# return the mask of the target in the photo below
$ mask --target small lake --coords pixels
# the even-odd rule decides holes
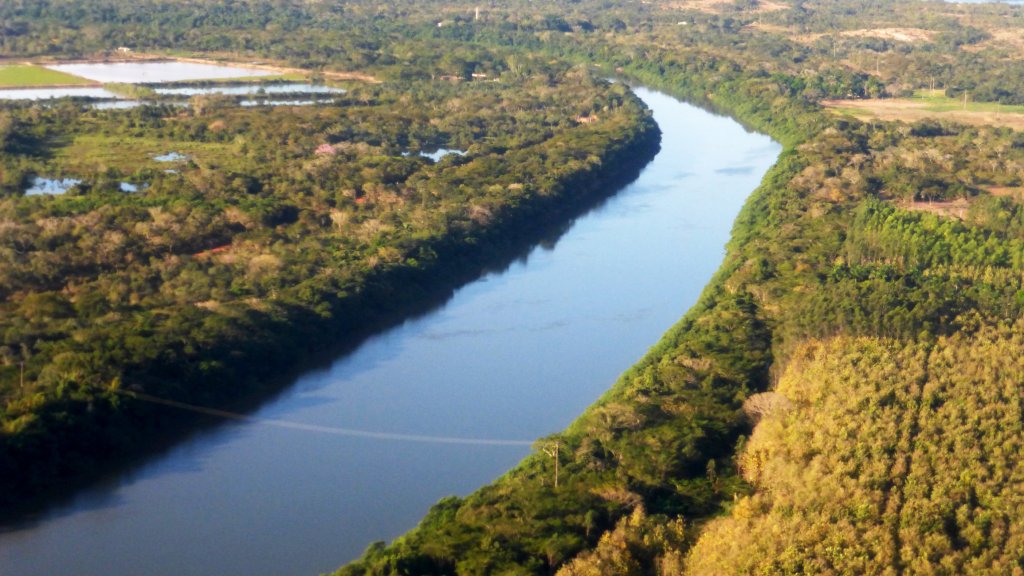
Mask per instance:
[[[443,158],[449,155],[457,155],[461,156],[466,154],[466,151],[454,149],[439,148],[439,149],[432,151],[421,151],[417,154],[422,157],[428,158],[435,162],[439,162]],[[412,152],[403,152],[402,156],[410,156]]]
[[[105,89],[97,87],[73,87],[71,88],[43,88],[21,89],[6,89],[0,90],[0,100],[43,100],[67,97],[102,99],[117,99],[117,95]]]
[[[269,96],[276,95],[301,94],[341,94],[346,93],[344,89],[305,83],[271,84],[257,84],[214,86],[180,87],[158,88],[153,89],[157,94],[172,96],[188,96],[213,94],[236,95],[250,95],[265,94]]]
[[[82,180],[73,178],[55,179],[45,178],[36,176],[33,179],[30,187],[25,190],[25,195],[29,196],[38,195],[60,195],[64,194],[76,186],[82,183]],[[140,189],[140,185],[124,181],[118,182],[118,188],[121,192],[130,193],[137,193]],[[142,188],[147,187],[144,184]]]
[[[153,160],[159,162],[178,162],[188,160],[189,157],[183,154],[174,151],[159,155],[157,155],[152,157]]]
[[[334,101],[329,99],[321,100],[278,100],[262,99],[260,100],[245,100],[238,102],[239,106],[246,107],[269,106],[309,106],[323,104],[328,104]]]
[[[499,476],[530,452],[530,441],[563,429],[648,350],[692,306],[722,260],[723,248],[740,207],[779,153],[781,146],[732,122],[650,90],[639,90],[664,132],[661,151],[634,183],[505,267],[461,288],[442,306],[373,337],[327,366],[310,370],[244,421],[232,421],[195,433],[166,452],[128,472],[112,476],[30,521],[0,528],[0,573],[22,576],[200,575],[241,576],[312,575],[334,569],[358,556],[373,540],[390,540],[416,525],[430,506],[445,495],[469,493]]]
[[[421,156],[428,158],[435,162],[439,161],[446,156],[451,155],[464,155],[467,153],[461,150],[441,148],[432,152],[420,152]]]
[[[277,72],[250,68],[174,61],[155,62],[78,63],[72,64],[47,65],[47,68],[104,83],[123,83],[136,84],[191,81],[257,77],[278,75]]]

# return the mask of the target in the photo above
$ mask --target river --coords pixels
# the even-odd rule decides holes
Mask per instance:
[[[529,441],[563,429],[690,308],[721,262],[731,226],[742,204],[780,152],[780,145],[733,122],[646,89],[637,89],[663,131],[662,150],[634,182],[576,221],[557,240],[538,246],[508,267],[462,287],[441,307],[371,338],[327,367],[302,374],[289,389],[242,421],[231,421],[197,432],[160,456],[83,491],[65,503],[0,532],[0,574],[12,576],[54,575],[310,575],[331,570],[359,555],[371,541],[392,539],[415,525],[432,503],[449,494],[463,495],[492,480],[529,453]]]

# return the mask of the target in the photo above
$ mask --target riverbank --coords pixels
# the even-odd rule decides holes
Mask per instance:
[[[496,478],[528,453],[530,440],[564,427],[593,401],[692,305],[718,265],[732,220],[779,149],[765,137],[746,133],[740,126],[660,94],[638,88],[663,133],[660,152],[636,180],[574,222],[566,232],[557,227],[535,247],[462,288],[440,308],[373,337],[350,354],[303,374],[290,388],[250,413],[251,420],[229,422],[194,436],[132,472],[92,488],[4,540],[13,567],[22,568],[38,544],[49,542],[48,563],[20,570],[30,576],[59,571],[72,562],[75,542],[110,551],[130,534],[145,532],[124,555],[77,560],[80,575],[120,571],[129,561],[155,575],[169,574],[156,559],[169,550],[183,550],[175,569],[199,573],[262,575],[322,572],[358,555],[374,539],[391,539],[414,525],[432,503],[449,494],[467,494]],[[416,442],[332,434],[337,429],[462,439],[468,443]],[[202,510],[177,508],[182,501],[203,502]],[[188,526],[201,523],[208,534],[199,538]],[[489,440],[526,442],[512,446],[483,444]],[[261,495],[258,507],[250,503],[253,494]]]
[[[558,182],[554,194],[534,196],[530,201],[503,208],[495,217],[495,225],[452,230],[449,235],[429,241],[420,252],[434,255],[405,266],[389,266],[364,276],[351,292],[330,297],[331,309],[314,312],[296,307],[284,307],[282,316],[264,316],[248,333],[236,335],[237,341],[219,341],[209,357],[225,363],[224,370],[236,375],[235,387],[209,387],[207,382],[179,381],[177,395],[169,399],[211,406],[232,406],[240,397],[267,398],[283,385],[287,373],[295,367],[352,344],[381,327],[398,321],[423,308],[425,302],[442,300],[456,286],[480,274],[480,270],[513,257],[529,244],[630,180],[656,152],[660,134],[651,120],[641,120],[624,139],[605,148],[599,167],[565,174]],[[126,455],[137,457],[172,438],[179,438],[194,422],[194,417],[130,399],[116,389],[92,391],[96,397],[85,406],[73,390],[56,404],[53,410],[75,408],[76,419],[51,420],[31,437],[24,434],[6,439],[0,463],[9,473],[3,473],[5,510],[35,510],[56,494],[79,487],[123,462]]]
[[[807,141],[823,126],[823,116],[808,104],[791,100],[762,98],[757,79],[743,76],[716,82],[686,69],[690,62],[671,68],[652,61],[638,64],[615,63],[617,72],[765,132],[785,145],[779,159],[747,199],[734,224],[725,258],[695,305],[630,369],[564,431],[537,441],[541,448],[494,482],[464,498],[450,497],[437,502],[416,528],[388,544],[371,544],[361,558],[337,571],[338,576],[384,575],[395,565],[420,573],[484,573],[518,569],[526,573],[550,573],[586,550],[597,548],[602,535],[612,534],[624,522],[659,536],[646,538],[642,550],[675,550],[684,546],[683,536],[670,531],[679,518],[699,528],[745,489],[732,464],[736,448],[750,428],[741,410],[746,397],[769,388],[778,344],[768,314],[751,291],[751,260],[779,234],[778,223],[792,218],[799,205],[785,185],[802,167],[792,159],[795,146]],[[561,482],[554,485],[554,467],[558,466]]]

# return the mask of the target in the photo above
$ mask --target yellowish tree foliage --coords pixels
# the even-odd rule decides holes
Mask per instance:
[[[736,501],[729,515],[710,524],[687,556],[688,574],[1019,574],[1024,552],[1024,466],[1018,464],[1024,435],[1021,413],[1024,374],[1024,325],[1017,324],[920,343],[876,338],[842,338],[807,344],[790,364],[776,390],[793,404],[791,408],[766,413],[739,457],[740,470],[756,491]]]

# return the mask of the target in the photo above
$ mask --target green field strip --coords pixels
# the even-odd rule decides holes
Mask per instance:
[[[79,85],[85,86],[92,85],[97,85],[98,83],[88,79],[30,64],[19,64],[15,65],[0,65],[0,89],[32,88],[37,87]]]

